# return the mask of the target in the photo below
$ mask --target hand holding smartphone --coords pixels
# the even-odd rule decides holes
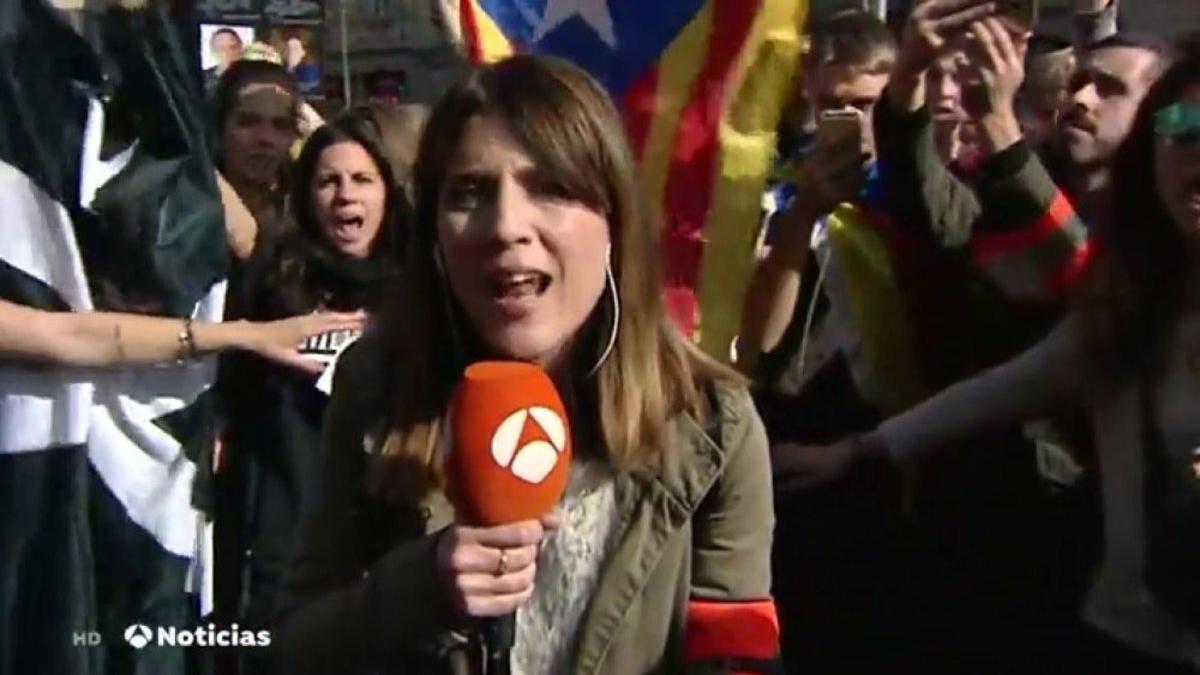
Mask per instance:
[[[859,110],[849,109],[824,111],[819,117],[814,150],[801,164],[797,177],[798,187],[805,200],[822,215],[829,213],[840,203],[853,200],[861,189],[866,174],[865,165],[870,153],[866,118]]]

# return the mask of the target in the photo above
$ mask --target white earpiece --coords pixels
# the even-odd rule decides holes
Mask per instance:
[[[611,354],[615,346],[618,334],[620,321],[620,303],[617,285],[612,267],[612,246],[610,242],[606,249],[605,279],[607,290],[611,292],[612,310],[612,320],[608,339],[605,347],[597,362],[588,373],[589,378],[595,374]]]

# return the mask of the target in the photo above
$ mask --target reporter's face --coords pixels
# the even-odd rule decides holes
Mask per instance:
[[[1068,99],[1057,131],[1060,144],[1074,163],[1081,166],[1098,166],[1107,162],[1128,133],[1139,105],[1153,81],[1152,72],[1157,63],[1157,56],[1144,49],[1129,47],[1111,47],[1084,54],[1069,86]]]
[[[533,361],[552,368],[562,362],[572,342],[598,303],[605,286],[606,253],[610,243],[609,224],[605,215],[566,194],[553,176],[543,173],[501,120],[490,116],[477,116],[469,120],[449,165],[439,198],[437,232],[447,280],[475,332],[489,350],[499,357]]]

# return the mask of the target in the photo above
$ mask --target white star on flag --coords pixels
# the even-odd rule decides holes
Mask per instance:
[[[606,0],[549,0],[541,21],[535,30],[534,42],[538,42],[572,16],[579,16],[597,35],[608,46],[615,49],[617,43],[611,15]]]

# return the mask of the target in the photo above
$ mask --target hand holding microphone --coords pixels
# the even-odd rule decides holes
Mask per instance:
[[[532,596],[538,546],[547,530],[557,527],[557,519],[550,514],[565,490],[571,462],[571,437],[564,406],[549,376],[538,365],[522,362],[480,362],[468,367],[453,399],[451,414],[452,448],[446,464],[450,500],[455,504],[459,524],[447,531],[439,544],[438,562],[452,601],[465,616],[486,619],[479,625],[488,651],[488,673],[508,673],[507,662],[515,634],[514,610]]]
[[[557,526],[557,522],[551,515],[538,520],[529,520],[493,527],[479,528],[457,525],[446,530],[438,546],[438,568],[453,605],[462,617],[477,618],[504,616],[514,611],[531,596],[536,572],[536,560],[538,545],[546,532]]]

